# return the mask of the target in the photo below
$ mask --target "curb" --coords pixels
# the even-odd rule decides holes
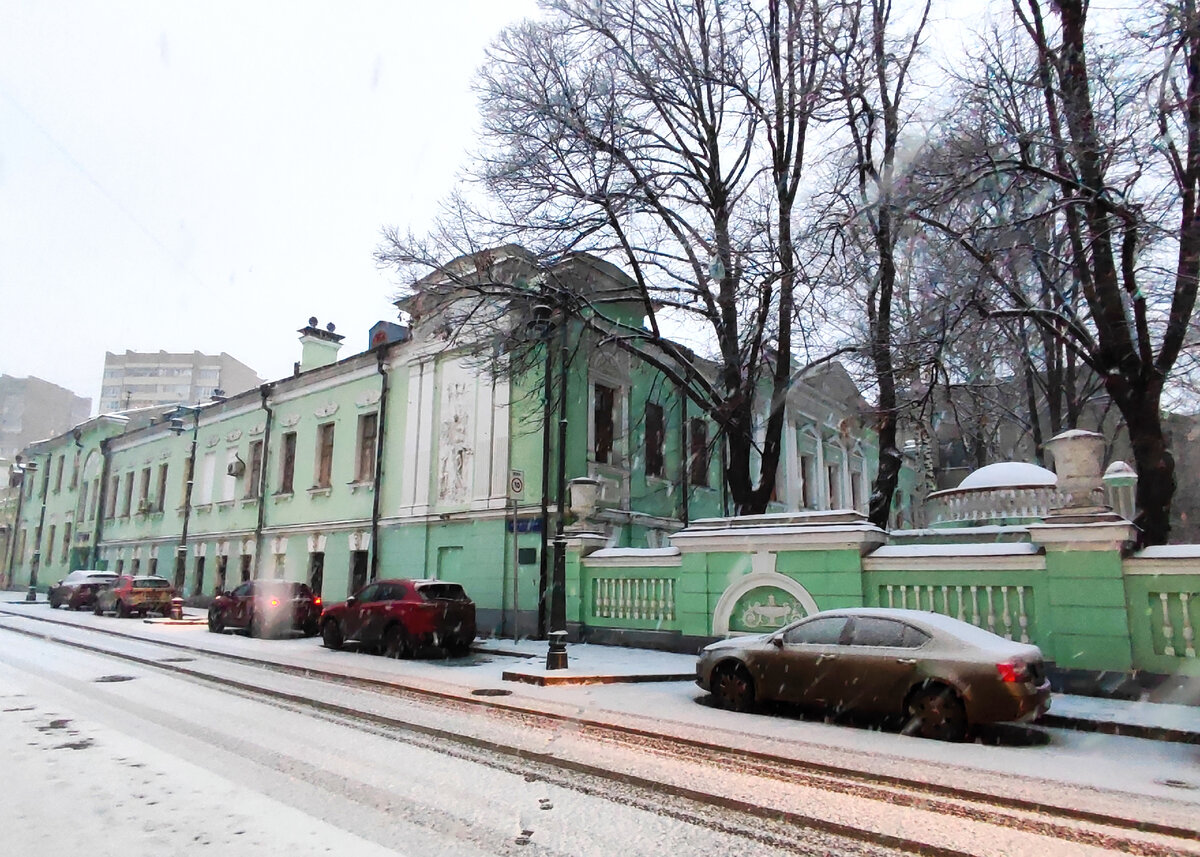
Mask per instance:
[[[1192,744],[1200,744],[1200,732],[1167,727],[1096,720],[1052,714],[1046,714],[1032,724],[1083,732],[1090,732],[1118,736],[1141,738],[1158,741]]]

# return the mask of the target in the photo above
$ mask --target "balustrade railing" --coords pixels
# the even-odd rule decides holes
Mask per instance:
[[[1021,585],[945,585],[886,584],[879,587],[880,603],[895,608],[907,608],[936,612],[956,618],[1010,639],[1026,643],[1031,642],[1033,587]]]
[[[1159,628],[1160,634],[1152,634],[1157,654],[1182,658],[1196,658],[1195,626],[1200,620],[1197,605],[1200,601],[1200,592],[1158,592],[1150,591],[1152,623],[1160,622]]]
[[[675,578],[641,577],[632,578],[616,577],[593,577],[592,582],[592,596],[591,611],[594,618],[640,621],[655,625],[674,622],[676,618]]]

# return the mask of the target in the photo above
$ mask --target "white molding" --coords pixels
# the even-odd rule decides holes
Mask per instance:
[[[820,611],[815,600],[804,586],[791,578],[776,572],[760,573],[756,572],[745,576],[726,588],[718,600],[713,613],[713,636],[726,636],[730,635],[729,624],[733,609],[742,596],[751,590],[766,586],[776,587],[787,592],[795,598],[805,610],[807,615]]]
[[[649,571],[661,568],[679,568],[682,564],[682,556],[655,556],[647,557],[629,556],[600,558],[584,557],[581,562],[582,566],[591,570],[597,570],[621,568],[643,568]]]
[[[339,404],[335,402],[329,402],[324,405],[316,409],[313,413],[314,417],[321,419],[325,419],[336,414],[339,409]]]
[[[1200,559],[1194,558],[1148,558],[1130,557],[1123,560],[1123,573],[1128,576],[1187,575],[1200,575]]]
[[[283,392],[276,392],[269,398],[269,404],[274,406],[319,393],[376,375],[376,362],[373,360],[358,368],[338,372],[330,377],[310,383],[301,385]]]
[[[672,534],[671,541],[684,552],[754,552],[764,550],[776,552],[787,551],[855,549],[863,555],[888,541],[887,532],[869,525],[850,525],[821,527],[747,527],[691,532],[685,530]]]
[[[965,554],[956,556],[915,556],[878,558],[870,556],[863,557],[863,572],[901,572],[905,571],[922,572],[958,572],[981,571],[999,573],[1009,571],[1045,571],[1045,556],[1035,555],[1012,555],[986,556]]]

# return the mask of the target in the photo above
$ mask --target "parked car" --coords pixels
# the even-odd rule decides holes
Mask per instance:
[[[116,573],[96,570],[75,570],[49,588],[48,595],[50,607],[53,609],[63,605],[72,610],[81,609],[94,603],[97,590],[109,584],[118,577]]]
[[[313,593],[309,586],[303,583],[274,579],[259,579],[244,582],[231,592],[224,592],[215,598],[208,611],[208,629],[217,634],[228,628],[243,629],[253,636],[271,636],[286,630],[300,630],[307,638],[317,634],[322,610],[321,598]]]
[[[150,613],[160,613],[164,616],[170,616],[171,601],[175,594],[175,590],[171,583],[164,578],[156,576],[142,576],[120,575],[108,586],[97,591],[92,611],[97,615],[107,612],[113,612],[119,617],[123,618],[136,613],[144,616]]]
[[[323,610],[320,622],[324,646],[336,650],[348,643],[392,657],[409,656],[425,646],[440,647],[455,655],[465,654],[476,635],[475,605],[459,584],[427,579],[393,579],[377,581],[367,585],[344,602],[328,606]]]
[[[853,711],[902,718],[904,732],[946,740],[961,740],[972,725],[1035,719],[1050,707],[1050,692],[1041,651],[1036,646],[1014,642],[957,619],[926,611],[880,608],[831,610],[809,616],[772,633],[737,637],[713,643],[702,650],[697,667],[697,683],[712,694],[717,706],[742,711],[768,700],[817,707],[829,712]]]

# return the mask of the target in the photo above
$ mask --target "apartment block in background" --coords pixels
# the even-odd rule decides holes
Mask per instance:
[[[106,353],[99,412],[110,413],[135,408],[161,406],[207,400],[217,389],[230,397],[264,383],[252,369],[224,352],[219,355],[208,355],[200,353],[137,352],[127,351],[122,354]]]
[[[34,441],[54,436],[86,420],[91,413],[91,399],[78,396],[70,390],[33,376],[22,378],[0,374],[0,457],[12,461],[23,448]]]

